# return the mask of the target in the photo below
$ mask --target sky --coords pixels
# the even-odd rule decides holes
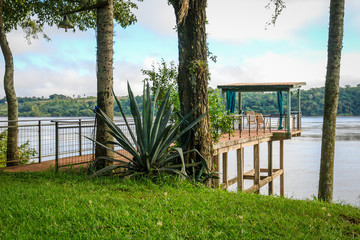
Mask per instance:
[[[209,70],[211,74],[210,86],[214,88],[218,85],[240,82],[307,82],[305,89],[325,86],[329,11],[330,0],[285,0],[286,7],[278,18],[276,25],[265,28],[266,24],[271,18],[274,10],[265,8],[269,0],[208,0],[207,16],[208,20],[207,30],[210,51],[218,58],[216,63],[209,61]],[[96,96],[96,39],[95,30],[67,32],[56,27],[47,27],[45,31],[51,39],[49,42],[41,38],[32,41],[31,46],[27,43],[21,30],[10,32],[7,36],[14,56],[15,72],[15,89],[19,97],[27,96],[46,97],[55,93],[70,96]],[[167,0],[146,0],[138,4],[139,8],[135,13],[139,21],[125,30],[116,24],[114,31],[114,88],[116,95],[123,96],[127,95],[126,85],[128,81],[136,95],[141,95],[144,76],[140,69],[150,69],[152,64],[158,62],[163,58],[167,62],[173,61],[177,64],[178,60],[177,37],[175,30],[175,17],[173,8],[167,4]],[[349,85],[354,86],[360,84],[360,74],[359,70],[360,54],[360,0],[347,0],[345,8],[345,20],[340,82],[341,86]],[[1,77],[4,73],[4,61],[1,57],[0,66]],[[5,93],[1,83],[0,98],[4,97]]]

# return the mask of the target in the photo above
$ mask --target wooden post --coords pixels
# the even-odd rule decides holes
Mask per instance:
[[[260,179],[260,163],[259,148],[259,144],[255,144],[257,145],[254,145],[254,168],[255,172],[254,181],[254,185],[259,185]],[[260,191],[261,190],[257,190],[256,193],[259,193]]]
[[[237,150],[237,177],[238,191],[244,191],[244,180],[243,176],[244,172],[244,148],[242,147],[238,149]]]
[[[280,140],[280,168],[281,170],[282,168],[283,172],[280,176],[280,195],[283,196],[284,196],[284,144],[284,140]]]
[[[215,176],[218,178],[219,178],[219,155],[215,155],[213,158],[213,163],[215,167],[214,169],[216,173]],[[219,181],[219,179],[215,179],[214,180],[214,187],[217,188],[220,186]]]
[[[239,129],[239,134],[241,138],[242,126],[242,119],[243,121],[241,114],[242,116],[242,97],[241,92],[238,92],[238,100],[239,116],[240,114],[239,119],[239,127],[238,125]]]
[[[273,173],[273,168],[272,163],[273,161],[272,156],[273,158],[272,149],[272,141],[269,141],[268,144],[268,176],[271,176]],[[273,194],[273,183],[271,180],[268,185],[268,194],[271,195]]]
[[[228,186],[228,152],[224,152],[222,156],[223,160],[222,158],[223,172],[223,185],[224,183],[226,190]]]
[[[288,97],[287,108],[287,117],[286,121],[287,125],[287,137],[290,138],[291,138],[291,129],[290,125],[291,121],[290,122],[291,116],[291,93],[290,88],[287,92]]]

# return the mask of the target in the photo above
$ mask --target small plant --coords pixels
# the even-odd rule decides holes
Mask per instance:
[[[29,140],[24,143],[19,146],[18,145],[19,155],[19,163],[22,164],[26,164],[30,162],[30,158],[36,155],[36,153],[37,153],[35,149],[30,147],[30,145]],[[0,133],[0,167],[5,167],[6,165],[7,142],[7,130],[6,130]]]
[[[185,164],[184,155],[191,153],[197,153],[201,156],[196,149],[185,151],[180,147],[175,147],[174,142],[193,128],[206,114],[204,114],[192,122],[188,121],[192,116],[192,112],[182,119],[177,123],[171,123],[169,120],[174,113],[172,106],[169,106],[170,90],[168,90],[159,108],[156,107],[157,92],[152,102],[151,97],[149,84],[144,88],[143,99],[143,110],[141,114],[132,91],[128,83],[128,90],[130,102],[130,107],[135,126],[135,133],[131,128],[119,101],[115,98],[130,135],[130,138],[119,128],[114,123],[101,109],[97,109],[95,112],[107,125],[110,129],[109,132],[114,137],[114,141],[107,142],[106,144],[111,144],[115,146],[119,146],[131,155],[130,157],[112,149],[100,143],[96,143],[109,150],[122,159],[105,157],[100,158],[114,163],[117,165],[110,165],[92,174],[92,176],[116,174],[122,177],[130,177],[136,175],[156,176],[162,173],[178,174],[182,176],[188,177],[186,169],[188,167],[202,166],[195,179],[199,181],[205,170],[208,170],[204,159],[200,162],[189,164]],[[184,123],[186,127],[179,129]]]
[[[214,143],[218,142],[219,139],[222,134],[230,133],[230,134],[234,132],[234,127],[233,129],[235,119],[234,115],[226,112],[225,105],[224,105],[218,89],[209,89],[209,112],[211,128],[211,133]]]

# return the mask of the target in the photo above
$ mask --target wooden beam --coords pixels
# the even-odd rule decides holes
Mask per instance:
[[[272,148],[272,143],[274,142],[270,141],[268,143],[268,176],[271,176],[273,172],[273,155],[272,151],[273,147]],[[272,180],[270,183],[269,181],[268,190],[268,194],[271,195],[273,194],[273,185]]]
[[[254,145],[254,167],[255,171],[254,180],[254,185],[259,185],[260,177],[260,161],[259,150],[259,146],[261,145],[258,144]],[[259,191],[256,192],[259,193]]]
[[[279,176],[281,176],[283,174],[283,170],[279,169],[273,175],[269,176],[268,176],[263,180],[260,181],[258,185],[255,185],[245,190],[246,193],[251,193],[259,191],[261,187],[262,187],[272,181]]]
[[[226,153],[223,153],[222,157],[223,173],[223,184],[227,185],[226,186],[225,188],[229,187],[228,186],[228,152],[224,152]]]
[[[239,191],[243,191],[244,189],[244,148],[241,148],[237,150],[237,179],[238,189]]]
[[[283,173],[281,174],[280,179],[280,196],[284,196],[284,140],[280,140],[280,171],[281,169]]]
[[[244,179],[252,179],[253,181],[255,174],[255,169],[252,169],[243,174]]]

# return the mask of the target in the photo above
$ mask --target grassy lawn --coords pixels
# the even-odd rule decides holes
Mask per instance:
[[[242,238],[255,239],[347,239],[360,238],[360,209],[354,207],[335,204],[328,204],[312,201],[289,200],[284,198],[263,196],[252,194],[234,193],[197,186],[180,180],[165,178],[156,182],[144,179],[140,180],[122,181],[116,178],[102,178],[87,180],[85,175],[64,172],[57,174],[51,172],[39,173],[10,173],[0,172],[0,239],[161,239],[238,239]]]

